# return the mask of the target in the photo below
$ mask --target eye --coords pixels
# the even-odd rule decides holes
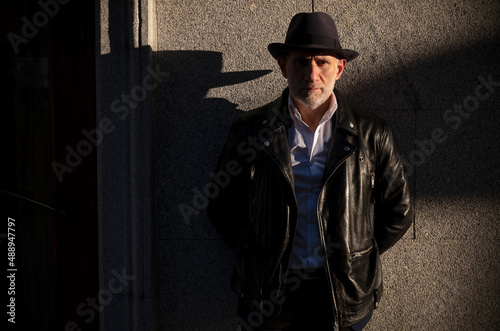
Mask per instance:
[[[297,60],[297,63],[301,66],[307,66],[309,64],[310,60],[306,58],[301,58]]]

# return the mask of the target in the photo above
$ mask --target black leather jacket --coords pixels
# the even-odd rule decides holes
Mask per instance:
[[[382,294],[382,275],[379,255],[397,242],[411,225],[413,217],[408,183],[392,132],[383,120],[370,113],[357,111],[344,104],[336,91],[338,103],[323,181],[317,207],[319,227],[324,252],[327,277],[330,286],[333,312],[336,319],[334,328],[355,324],[373,311]],[[289,92],[287,88],[281,97],[269,104],[246,113],[234,122],[218,163],[212,184],[213,193],[208,208],[208,216],[224,240],[238,250],[231,287],[249,304],[257,309],[266,303],[281,304],[275,298],[287,286],[286,275],[297,222],[298,211],[294,191],[294,182],[288,142],[288,133],[291,121],[287,106]]]

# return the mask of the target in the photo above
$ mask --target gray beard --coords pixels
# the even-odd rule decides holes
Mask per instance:
[[[333,92],[335,81],[334,79],[330,85],[331,86],[327,86],[325,91],[329,91],[330,93],[324,93],[324,94],[317,97],[312,96],[308,96],[306,97],[300,96],[298,99],[294,94],[294,98],[299,102],[305,106],[309,108],[314,110],[320,106],[325,102],[326,102],[331,95],[332,90]]]

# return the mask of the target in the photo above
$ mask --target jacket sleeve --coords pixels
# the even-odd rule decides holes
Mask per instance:
[[[383,128],[379,145],[376,174],[377,182],[377,191],[375,205],[375,236],[379,249],[381,254],[394,245],[405,233],[411,225],[413,221],[413,210],[409,187],[402,160],[392,132],[385,122],[382,122]]]
[[[240,138],[242,135],[235,122],[232,126],[226,142],[220,155],[212,180],[212,187],[217,187],[217,194],[213,194],[209,199],[209,203],[207,209],[207,216],[224,241],[232,247],[236,249],[238,242],[240,233],[243,226],[247,221],[248,215],[247,208],[247,187],[246,174],[248,171],[240,151],[246,143],[244,139]]]

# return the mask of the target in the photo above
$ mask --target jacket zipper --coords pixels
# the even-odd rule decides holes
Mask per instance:
[[[279,168],[288,184],[291,189],[293,194],[296,212],[296,215],[298,215],[298,205],[297,200],[295,195],[295,191],[293,185],[290,181],[285,173],[284,169],[280,166],[278,162],[274,160],[274,157],[270,157],[273,161],[277,166]],[[287,268],[283,277],[283,279],[280,291],[282,293],[284,293],[285,287],[285,280],[287,279],[289,272],[289,268]],[[290,256],[288,256],[287,266],[289,266],[290,260]],[[281,304],[279,308],[279,309],[281,313]],[[262,303],[261,301],[261,305],[262,307]]]
[[[353,258],[357,258],[362,256],[366,254],[372,250],[373,249],[373,245],[372,247],[369,247],[369,248],[362,251],[355,252],[351,253],[351,255]]]
[[[264,266],[261,266],[261,278],[260,291],[259,296],[260,294],[259,307],[262,312],[263,307],[262,292],[264,277]],[[250,171],[250,179],[251,183],[252,197],[254,194],[255,189],[254,187],[254,183],[253,183],[255,175],[255,164],[252,164]]]
[[[370,202],[373,203],[375,202],[374,192],[375,184],[375,173],[373,172],[370,174],[371,178],[371,189],[372,187],[371,193]]]
[[[330,284],[331,293],[333,302],[334,310],[334,315],[335,319],[334,324],[334,330],[339,330],[339,318],[338,314],[339,314],[335,295],[335,291],[332,278],[333,276],[330,271],[331,270],[329,265],[328,258],[328,253],[325,240],[325,232],[323,226],[321,225],[321,221],[320,214],[318,209],[319,205],[317,205],[318,224],[320,231],[321,242],[324,250],[325,258],[325,267],[329,284]],[[354,149],[350,149],[352,150],[342,158],[338,163],[334,169],[330,174],[326,180],[322,188],[318,197],[322,195],[324,188],[332,176],[344,161],[350,156],[354,153]]]

